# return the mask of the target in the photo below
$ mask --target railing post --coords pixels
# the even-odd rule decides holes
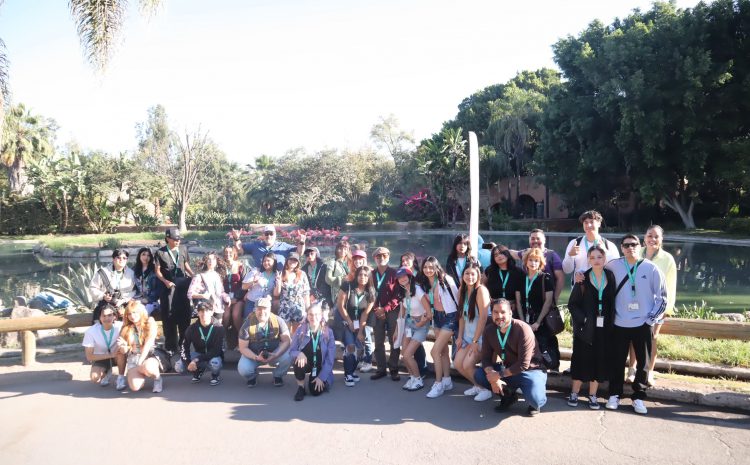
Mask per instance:
[[[21,331],[22,339],[22,362],[24,366],[30,366],[35,364],[36,348],[36,337],[33,331]]]

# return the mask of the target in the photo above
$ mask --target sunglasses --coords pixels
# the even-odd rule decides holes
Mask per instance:
[[[273,236],[274,234],[273,232],[267,231],[269,232],[265,232],[264,235],[267,236]]]
[[[639,243],[635,243],[631,242],[632,243],[624,243],[623,242],[622,247],[627,248],[635,248],[639,246],[640,245]]]

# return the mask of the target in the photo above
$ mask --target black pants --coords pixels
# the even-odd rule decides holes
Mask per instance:
[[[558,371],[560,363],[560,354],[558,342],[556,335],[552,334],[547,327],[546,324],[542,324],[536,332],[535,335],[539,345],[539,349],[543,353],[547,351],[553,362],[551,366],[547,366],[548,369]]]
[[[646,398],[647,380],[647,367],[649,366],[652,343],[652,329],[649,325],[645,324],[639,327],[629,328],[614,326],[611,353],[609,395],[616,395],[622,397],[624,380],[624,368],[631,342],[636,355],[637,364],[635,380],[632,384],[633,392],[632,400],[642,400]]]
[[[162,290],[160,298],[160,311],[163,324],[163,328],[165,343],[165,349],[169,351],[176,351],[182,343],[186,331],[190,324],[191,316],[191,310],[187,297],[187,293],[191,280],[190,278],[178,278],[174,280],[175,286],[171,307],[169,302],[169,298],[171,290],[167,289]]]
[[[375,318],[374,325],[374,329],[375,349],[374,353],[377,364],[378,372],[386,372],[385,344],[386,332],[388,337],[388,340],[391,345],[390,355],[387,362],[387,368],[392,372],[398,372],[399,365],[400,349],[394,349],[392,345],[393,337],[397,327],[398,310],[394,310],[386,313],[384,319]]]
[[[312,362],[314,358],[313,355],[311,342],[307,342],[309,343],[303,348],[303,352],[307,358],[306,364],[302,367],[297,366],[296,361],[293,362],[293,368],[295,379],[299,381],[304,381],[306,375],[310,374],[308,382],[308,390],[311,395],[317,396],[323,393],[325,389],[321,391],[317,391],[315,388],[314,381],[322,369],[322,354],[319,347],[318,350],[318,354],[315,365],[316,365],[316,376],[312,376],[312,369],[313,365]]]

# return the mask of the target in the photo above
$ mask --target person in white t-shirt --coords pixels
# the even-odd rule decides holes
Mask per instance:
[[[426,339],[430,321],[432,317],[432,313],[429,307],[425,305],[423,298],[425,294],[421,287],[417,285],[414,275],[409,268],[402,267],[397,270],[396,275],[400,287],[401,301],[399,318],[405,319],[404,331],[402,341],[402,359],[410,375],[409,379],[403,387],[407,391],[415,391],[424,387],[424,383],[419,371],[419,367],[414,357],[416,351]]]
[[[587,256],[588,250],[596,244],[605,250],[606,258],[607,262],[619,258],[620,254],[617,246],[612,242],[602,237],[599,232],[603,218],[599,212],[594,210],[590,210],[581,214],[579,218],[583,228],[584,235],[571,240],[567,246],[562,263],[563,273],[570,274],[576,272],[585,273],[590,267]],[[574,283],[573,275],[571,276],[571,287]]]
[[[125,370],[125,355],[117,348],[117,342],[123,322],[116,321],[116,308],[112,305],[105,305],[99,315],[99,321],[94,324],[85,332],[82,344],[87,361],[92,363],[90,375],[91,381],[103,387],[109,385],[114,365],[118,366],[118,375],[116,385],[117,390],[122,390],[126,387]]]

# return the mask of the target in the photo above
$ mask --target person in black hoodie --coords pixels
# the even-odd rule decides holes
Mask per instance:
[[[516,262],[510,250],[505,245],[496,245],[491,252],[491,257],[492,261],[485,271],[485,284],[489,292],[492,299],[497,299],[502,298],[510,301],[514,316],[518,318],[518,313],[516,309],[515,292],[521,288],[524,277],[522,272],[517,266]]]
[[[193,374],[192,383],[199,383],[204,373],[207,369],[211,372],[210,386],[215,386],[221,383],[220,371],[222,367],[223,349],[225,334],[225,328],[212,324],[213,310],[212,305],[207,301],[200,301],[197,305],[198,321],[189,326],[185,334],[180,350],[181,359],[175,364],[175,370],[179,373],[189,372]]]
[[[614,304],[617,284],[614,275],[611,271],[604,269],[607,260],[605,251],[600,245],[594,245],[587,252],[590,269],[585,272],[583,281],[574,285],[568,303],[574,335],[571,365],[571,376],[572,382],[571,393],[568,399],[568,405],[575,408],[578,404],[578,393],[584,381],[589,383],[589,407],[596,410],[600,408],[597,398],[598,385],[608,379],[609,366],[608,361],[608,342],[611,338],[614,319]]]
[[[310,247],[305,249],[306,263],[302,266],[302,270],[308,277],[310,288],[311,303],[314,301],[322,304],[324,301],[328,304],[327,308],[333,308],[333,303],[331,293],[331,286],[326,282],[327,266],[320,257],[319,250],[315,247]]]

